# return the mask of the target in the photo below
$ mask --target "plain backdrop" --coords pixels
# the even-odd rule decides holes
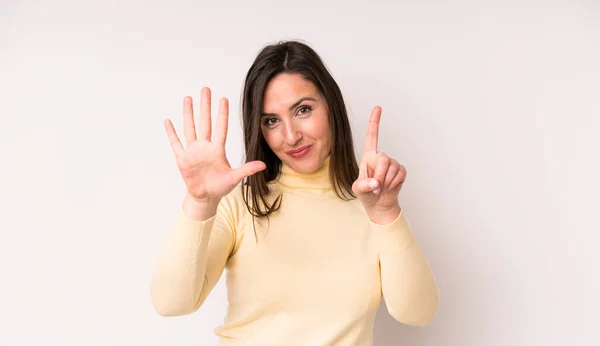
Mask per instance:
[[[243,158],[239,103],[243,77],[262,46],[286,39],[302,39],[320,54],[343,90],[359,154],[363,145],[368,117],[373,106],[383,106],[379,148],[405,166],[409,174],[399,199],[429,260],[440,287],[441,303],[437,318],[425,328],[403,326],[391,318],[382,304],[374,332],[376,346],[598,345],[599,229],[600,6],[598,1],[310,1],[35,1],[2,0],[0,4],[0,281],[0,345],[215,345],[214,329],[223,321],[227,301],[224,281],[220,281],[200,311],[183,317],[161,318],[150,304],[149,285],[152,269],[185,191],[163,128],[163,119],[170,118],[182,135],[182,100],[189,94],[197,107],[201,86],[211,86],[214,98],[229,97],[231,112],[227,150],[231,164],[238,167]]]

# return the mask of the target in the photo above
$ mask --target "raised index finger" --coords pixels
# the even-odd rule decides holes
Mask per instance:
[[[377,151],[378,139],[378,135],[379,125],[381,113],[381,107],[377,106],[373,108],[369,121],[365,142],[365,152],[370,151]]]

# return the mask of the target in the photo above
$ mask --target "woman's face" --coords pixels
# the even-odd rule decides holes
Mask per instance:
[[[264,106],[261,118],[261,128],[265,139],[273,152],[287,165],[295,171],[301,173],[311,173],[317,170],[330,153],[331,145],[331,137],[328,119],[328,109],[326,101],[313,84],[298,74],[287,74],[283,73],[274,77],[267,85],[264,96]],[[308,150],[295,154],[289,152],[308,146]]]

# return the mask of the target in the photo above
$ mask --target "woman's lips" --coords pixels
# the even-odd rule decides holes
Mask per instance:
[[[288,154],[294,158],[300,158],[305,156],[310,150],[312,146],[309,146],[307,147],[301,151],[293,153],[290,153]]]

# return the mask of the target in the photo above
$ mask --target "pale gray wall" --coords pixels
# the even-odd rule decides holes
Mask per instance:
[[[240,164],[242,149],[238,110],[242,79],[256,53],[264,44],[295,37],[309,42],[324,58],[345,94],[358,148],[362,148],[368,116],[374,104],[383,108],[379,148],[406,166],[409,175],[400,200],[429,259],[441,289],[441,307],[435,321],[424,329],[401,326],[381,310],[375,332],[376,346],[407,345],[463,346],[524,345],[600,345],[595,326],[599,304],[598,203],[600,14],[598,1],[345,1],[234,1],[10,1],[0,4],[1,226],[0,248],[1,345],[215,345],[213,330],[222,320],[226,305],[224,284],[220,282],[200,312],[181,318],[162,318],[153,311],[148,293],[152,267],[185,191],[163,129],[163,119],[170,118],[181,132],[181,101],[186,94],[194,97],[196,106],[201,86],[212,86],[214,97],[229,96],[233,109],[227,146],[231,164]]]

